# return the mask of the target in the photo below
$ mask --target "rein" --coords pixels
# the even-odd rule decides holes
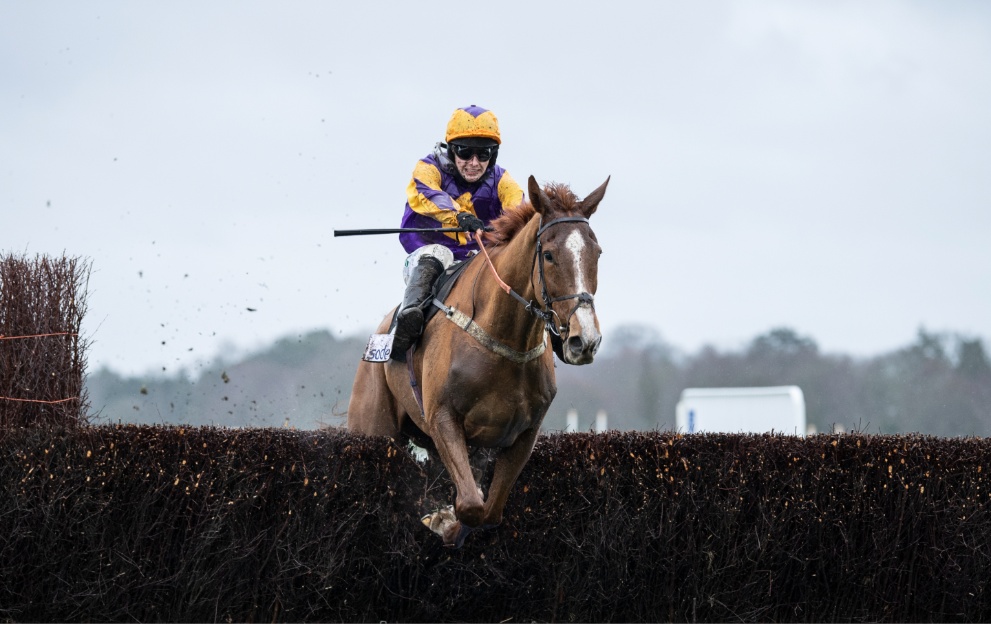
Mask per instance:
[[[525,299],[501,279],[496,270],[477,231],[476,233],[476,240],[496,281],[504,291],[512,296],[525,307],[527,311],[542,319],[545,323],[549,323],[552,319],[551,313],[536,307],[536,303]],[[538,232],[537,251],[539,254],[540,246],[539,236],[542,231]],[[543,273],[541,264],[541,282],[543,286]]]
[[[504,282],[498,274],[481,239],[480,232],[476,232],[476,240],[497,282],[503,290],[512,296],[524,306],[526,310],[544,321],[546,328],[557,341],[563,342],[563,335],[567,335],[571,318],[583,304],[594,306],[593,296],[587,292],[577,293],[551,298],[547,291],[541,237],[546,230],[555,225],[572,222],[588,224],[588,218],[574,216],[572,217],[562,217],[541,225],[537,232],[534,262],[538,263],[541,297],[545,307],[541,308],[533,301],[528,301]],[[577,298],[576,304],[558,328],[553,322],[554,317],[561,318],[552,308],[553,303]]]

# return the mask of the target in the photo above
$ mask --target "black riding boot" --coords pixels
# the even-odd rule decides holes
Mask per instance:
[[[417,264],[413,269],[405,291],[401,309],[398,315],[391,353],[391,358],[400,362],[406,362],[406,352],[417,339],[423,331],[424,317],[423,304],[430,296],[432,284],[444,269],[442,263],[434,257],[428,256],[421,256]]]

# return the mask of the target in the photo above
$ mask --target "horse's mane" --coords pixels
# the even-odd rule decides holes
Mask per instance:
[[[485,233],[484,243],[489,246],[498,247],[506,244],[514,238],[516,234],[526,226],[536,213],[530,201],[526,200],[519,207],[507,211],[502,215],[490,223],[494,230]],[[556,183],[550,183],[543,189],[545,193],[558,210],[568,212],[576,210],[580,201],[566,184]]]

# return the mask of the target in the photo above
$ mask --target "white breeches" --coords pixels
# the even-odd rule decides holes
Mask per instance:
[[[441,262],[445,270],[455,263],[454,255],[450,249],[440,244],[432,244],[418,248],[407,256],[403,272],[404,283],[408,283],[413,269],[418,263],[421,256],[429,256],[434,258]]]

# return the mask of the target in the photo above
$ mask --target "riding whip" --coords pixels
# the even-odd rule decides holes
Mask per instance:
[[[463,228],[387,228],[383,229],[369,229],[347,230],[333,230],[334,237],[341,236],[371,235],[382,234],[413,233],[440,232],[464,232]],[[484,231],[491,231],[491,227],[486,227]]]

